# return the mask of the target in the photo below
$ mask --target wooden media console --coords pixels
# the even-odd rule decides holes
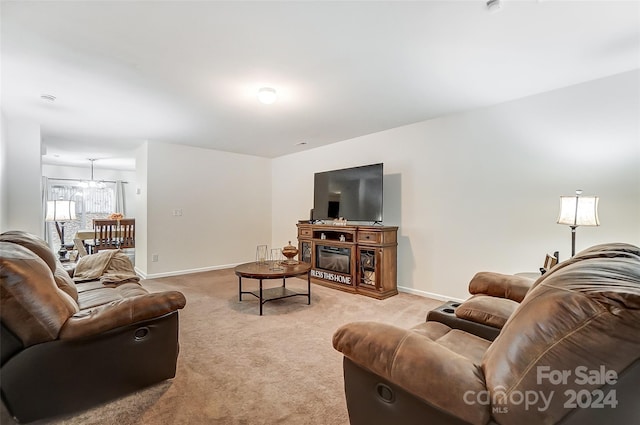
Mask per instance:
[[[311,278],[313,282],[329,287],[381,299],[387,298],[397,294],[397,227],[389,226],[376,226],[313,224],[302,222],[297,224],[298,230],[298,238],[299,260],[311,264]]]

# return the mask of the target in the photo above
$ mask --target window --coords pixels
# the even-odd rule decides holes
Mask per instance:
[[[76,209],[76,219],[65,223],[64,227],[65,231],[65,243],[70,244],[74,236],[78,229],[93,228],[92,220],[99,218],[107,218],[111,213],[115,212],[115,183],[111,182],[101,182],[100,185],[90,186],[79,180],[61,179],[49,179],[48,199],[53,200],[64,200],[75,201]],[[52,241],[54,246],[59,246],[60,240],[58,233],[55,231],[51,231]],[[54,224],[50,223],[50,229],[54,229]]]

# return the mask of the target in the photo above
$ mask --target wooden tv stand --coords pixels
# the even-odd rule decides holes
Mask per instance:
[[[321,285],[345,291],[361,294],[379,299],[383,299],[397,294],[397,227],[387,226],[375,226],[316,224],[298,222],[298,259],[311,264],[311,280]]]

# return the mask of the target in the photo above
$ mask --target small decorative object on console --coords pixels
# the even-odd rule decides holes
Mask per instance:
[[[117,213],[117,212],[109,215],[108,219],[113,220],[120,220],[124,218],[124,215],[121,213]]]

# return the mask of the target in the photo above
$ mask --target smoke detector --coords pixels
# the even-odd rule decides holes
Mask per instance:
[[[44,101],[52,103],[55,102],[56,98],[56,96],[49,94],[43,94],[39,97]]]

